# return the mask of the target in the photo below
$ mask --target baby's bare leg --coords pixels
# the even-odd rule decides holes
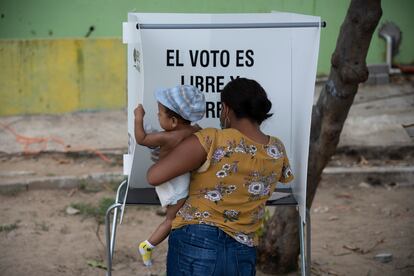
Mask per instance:
[[[153,233],[148,240],[151,244],[155,246],[162,242],[169,234],[171,230],[172,224],[172,222],[176,216],[176,214],[183,205],[186,199],[185,198],[178,200],[177,204],[173,205],[168,205],[167,207],[167,211],[165,220],[161,223]]]

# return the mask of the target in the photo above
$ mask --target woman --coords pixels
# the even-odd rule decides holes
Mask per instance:
[[[266,201],[273,191],[277,182],[290,182],[293,178],[283,143],[277,138],[266,135],[260,129],[261,122],[270,117],[271,103],[268,99],[265,91],[256,81],[243,78],[238,78],[228,83],[221,93],[222,107],[220,121],[223,130],[209,128],[199,131],[182,142],[167,156],[149,169],[147,174],[148,182],[155,186],[186,172],[192,171],[189,196],[173,222],[173,229],[170,234],[167,261],[167,275],[255,275],[257,232],[263,219]]]

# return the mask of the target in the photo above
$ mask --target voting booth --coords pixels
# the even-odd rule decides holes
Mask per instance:
[[[253,79],[259,82],[266,91],[272,103],[272,117],[263,122],[261,127],[264,133],[278,137],[284,142],[295,178],[289,185],[278,184],[277,191],[273,196],[273,201],[290,198],[299,210],[301,228],[306,222],[306,181],[311,117],[319,47],[320,29],[323,25],[319,17],[298,14],[273,12],[257,14],[177,14],[155,13],[128,13],[128,22],[123,22],[123,42],[127,44],[128,76],[128,153],[124,155],[124,173],[128,179],[120,186],[117,197],[117,202],[107,211],[107,224],[108,262],[110,269],[113,253],[118,212],[123,216],[125,205],[131,200],[137,204],[157,204],[155,189],[146,182],[146,170],[152,165],[150,149],[136,144],[134,136],[134,109],[139,103],[143,104],[146,112],[144,124],[147,131],[162,130],[159,125],[157,115],[157,104],[154,93],[157,89],[171,87],[181,84],[189,84],[197,87],[206,95],[206,115],[198,124],[202,127],[212,127],[219,128],[220,100],[220,92],[230,80],[241,77]],[[113,238],[109,238],[109,214],[114,209],[114,222],[112,226],[112,234]],[[302,263],[302,274],[306,265]]]

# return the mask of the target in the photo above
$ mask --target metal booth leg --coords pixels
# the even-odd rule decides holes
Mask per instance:
[[[300,245],[301,264],[301,275],[303,276],[307,275],[306,272],[306,261],[305,250],[305,246],[304,227],[304,223],[302,223],[302,220],[300,214],[299,216],[299,227]]]
[[[119,208],[115,208],[114,211],[112,226],[111,236],[110,249],[111,255],[111,259],[113,259],[114,250],[115,246],[115,241],[117,225],[118,215]]]
[[[309,209],[306,209],[306,259],[307,275],[305,276],[310,276],[311,274],[311,222],[310,213]]]
[[[107,276],[111,276],[112,268],[112,259],[115,242],[116,226],[117,222],[116,219],[117,215],[114,214],[114,223],[113,227],[112,236],[111,237],[110,224],[110,216],[111,212],[115,209],[117,213],[117,210],[123,206],[119,203],[114,203],[107,209],[105,219],[105,231],[107,255]]]
[[[118,218],[119,210],[122,206],[120,198],[121,196],[123,197],[122,191],[126,190],[127,182],[126,180],[122,181],[117,190],[116,198],[115,199],[115,203],[113,204],[107,209],[105,219],[105,228],[106,244],[107,266],[107,276],[111,276],[112,270],[112,262],[115,248],[116,232],[118,222]],[[111,232],[110,217],[112,210],[114,210],[113,221],[112,226],[112,230]]]

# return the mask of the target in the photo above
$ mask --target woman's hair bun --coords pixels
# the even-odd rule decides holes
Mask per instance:
[[[221,93],[221,101],[223,102],[233,110],[237,118],[248,118],[260,124],[272,115],[269,111],[271,110],[272,104],[268,98],[266,93],[262,86],[257,81],[245,78],[236,78],[226,85]]]

